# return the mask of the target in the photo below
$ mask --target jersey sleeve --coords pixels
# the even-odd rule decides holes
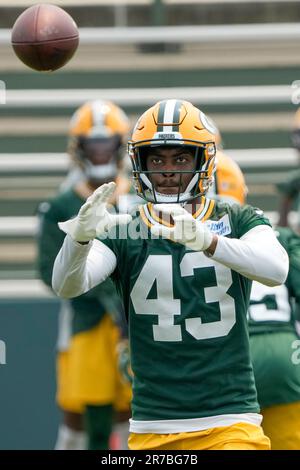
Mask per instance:
[[[106,246],[115,254],[117,261],[116,267],[112,274],[111,273],[111,278],[115,281],[121,277],[119,275],[122,271],[122,266],[124,265],[123,260],[124,256],[123,255],[124,249],[123,245],[124,239],[120,239],[120,231],[118,226],[114,227],[108,232],[97,238],[100,241]]]
[[[266,225],[272,227],[270,222],[261,209],[252,207],[253,206],[247,205],[242,207],[238,206],[234,206],[233,209],[234,214],[236,223],[236,232],[237,238],[241,238],[247,232],[257,226],[262,225]]]

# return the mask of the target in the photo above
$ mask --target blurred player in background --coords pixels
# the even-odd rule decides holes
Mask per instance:
[[[298,217],[297,224],[295,228],[300,234],[300,167],[299,169],[292,171],[285,180],[278,184],[277,187],[281,195],[280,207],[279,212],[280,212],[279,217],[278,225],[282,227],[288,226],[288,220],[289,214],[293,208],[298,211]],[[291,135],[292,145],[298,151],[299,164],[300,166],[300,109],[298,109],[296,113],[294,118],[293,127]]]
[[[53,274],[53,288],[59,295],[70,298],[87,291],[111,275],[122,295],[129,320],[131,354],[133,375],[133,417],[130,421],[129,447],[134,450],[235,449],[269,449],[269,439],[263,434],[250,358],[246,316],[252,278],[271,285],[281,284],[286,278],[288,267],[287,255],[278,242],[263,213],[249,206],[232,205],[210,199],[206,195],[215,169],[215,129],[207,117],[189,102],[178,100],[166,100],[158,103],[144,113],[136,124],[129,146],[137,192],[147,200],[135,218],[112,216],[106,211],[106,202],[115,189],[114,182],[99,187],[75,218],[59,225],[67,233],[63,246],[55,262]],[[138,225],[140,237],[134,236]]]
[[[271,449],[276,450],[300,450],[300,342],[296,330],[296,322],[300,317],[300,236],[290,228],[276,227],[276,234],[278,239],[289,255],[290,265],[288,277],[284,285],[271,288],[255,282],[252,287],[249,311],[249,326],[251,353],[259,402],[262,409],[263,421],[262,425],[266,434],[271,440]]]
[[[253,280],[248,317],[251,352],[259,403],[263,417],[262,426],[266,435],[270,438],[272,450],[285,449],[300,449],[300,342],[296,330],[296,321],[300,319],[300,237],[290,228],[277,227],[276,232],[278,239],[289,255],[290,265],[288,277],[284,285],[273,287],[269,287]],[[246,196],[246,186],[242,172],[238,167],[228,156],[225,160],[224,155],[217,159],[217,166],[211,198],[214,190],[218,198],[233,203],[244,204]]]
[[[56,449],[86,449],[84,428],[88,432],[88,449],[107,449],[114,416],[114,407],[119,411],[129,412],[130,388],[122,383],[117,370],[117,344],[120,338],[119,330],[116,324],[116,317],[121,311],[122,307],[112,282],[108,280],[86,294],[61,303],[57,364],[57,401],[64,414],[64,420],[59,431]],[[41,204],[40,208],[41,228],[39,236],[39,268],[42,280],[51,287],[52,268],[55,258],[63,242],[64,234],[59,230],[57,223],[75,216],[80,208],[97,187],[107,181],[116,180],[117,191],[110,203],[117,204],[118,196],[129,192],[129,180],[121,176],[124,138],[129,130],[129,122],[122,110],[112,103],[98,100],[81,106],[71,119],[68,150],[75,166],[61,192],[53,200]]]

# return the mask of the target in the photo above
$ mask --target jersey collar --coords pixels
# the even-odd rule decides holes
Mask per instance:
[[[140,214],[142,219],[146,226],[150,228],[154,225],[161,224],[171,228],[172,225],[162,220],[158,215],[154,208],[152,203],[148,203],[139,207],[140,209]],[[192,214],[195,219],[204,222],[209,218],[212,213],[215,206],[215,201],[206,197],[202,196],[201,199],[200,204],[196,211]]]

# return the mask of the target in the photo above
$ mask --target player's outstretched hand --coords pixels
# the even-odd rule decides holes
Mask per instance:
[[[179,204],[156,204],[154,207],[157,212],[161,212],[170,222],[171,216],[174,222],[174,226],[170,227],[161,224],[157,224],[152,227],[151,231],[154,235],[169,239],[175,242],[180,243],[195,251],[205,251],[211,244],[213,239],[213,235],[203,223],[197,220]]]
[[[129,214],[112,214],[107,211],[107,203],[116,189],[116,184],[113,182],[103,184],[103,185],[96,189],[81,208],[78,214],[75,218],[62,222],[58,223],[60,229],[71,236],[76,242],[87,242],[107,231],[112,227],[118,224],[126,224],[130,222],[132,218]]]

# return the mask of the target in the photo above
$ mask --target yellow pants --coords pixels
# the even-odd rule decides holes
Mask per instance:
[[[272,450],[300,450],[300,402],[293,402],[295,403],[281,405],[277,405],[266,408],[261,411],[263,418],[262,426],[266,435],[270,438]]]
[[[129,384],[125,383],[122,379],[118,369],[117,352],[117,345],[119,338],[119,333],[118,329],[113,322],[110,315],[106,314],[94,328],[77,334],[72,337],[69,349],[64,352],[58,353],[57,364],[57,402],[62,409],[73,412],[82,413],[85,404],[96,405],[102,405],[113,404],[118,411],[125,411],[130,408],[131,394],[131,388]]]
[[[202,431],[171,434],[143,434],[131,433],[129,437],[129,449],[132,450],[270,450],[270,440],[265,436],[261,427],[246,423],[238,423],[233,425],[224,427],[217,427]]]

